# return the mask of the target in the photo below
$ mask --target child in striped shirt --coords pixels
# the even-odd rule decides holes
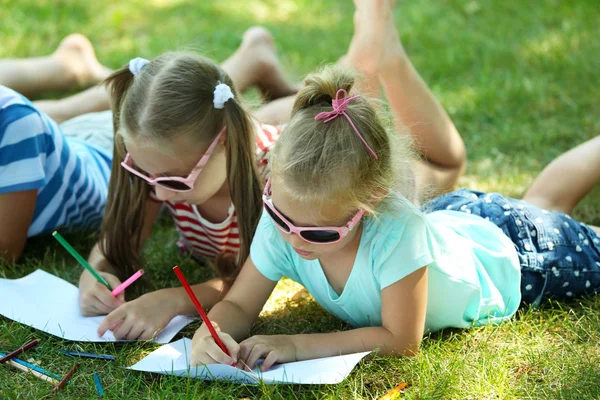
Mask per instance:
[[[91,43],[83,35],[73,34],[66,37],[51,56],[26,59],[0,60],[0,222],[0,257],[9,262],[16,261],[22,254],[27,238],[61,228],[70,230],[97,228],[100,224],[106,199],[112,154],[112,132],[107,114],[93,113],[84,118],[90,128],[81,130],[81,119],[72,120],[61,126],[56,123],[79,114],[108,108],[107,97],[96,88],[60,101],[49,100],[33,103],[16,90],[31,96],[39,91],[69,89],[79,85],[89,85],[105,78],[110,71],[97,61]]]

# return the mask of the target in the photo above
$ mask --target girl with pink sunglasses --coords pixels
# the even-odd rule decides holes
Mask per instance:
[[[250,256],[224,300],[216,304],[208,315],[229,353],[222,351],[204,325],[193,336],[191,366],[216,363],[235,364],[240,368],[254,368],[259,359],[263,359],[261,370],[267,370],[274,364],[374,350],[381,355],[415,355],[424,333],[450,327],[460,328],[499,323],[512,317],[522,304],[537,305],[549,298],[568,299],[600,292],[600,229],[576,221],[566,214],[600,179],[597,155],[600,151],[600,137],[570,151],[546,169],[522,201],[500,195],[463,189],[436,197],[419,209],[408,198],[416,191],[408,172],[413,160],[407,136],[399,136],[385,128],[374,107],[363,97],[353,93],[354,75],[339,68],[328,68],[307,78],[305,87],[298,93],[289,125],[283,131],[270,156],[272,174],[262,195],[264,210],[251,247]],[[355,329],[317,334],[260,335],[248,337],[261,310],[280,279],[285,276],[303,285],[322,307]]]
[[[149,61],[136,58],[109,79],[115,113],[116,146],[106,214],[99,243],[90,255],[90,264],[116,283],[125,268],[137,268],[142,263],[140,253],[144,243],[150,235],[161,204],[165,203],[174,218],[182,246],[196,257],[214,261],[217,278],[192,286],[202,304],[209,308],[226,295],[250,252],[250,244],[263,209],[263,186],[270,176],[270,164],[267,156],[280,133],[280,128],[257,123],[244,109],[228,75],[210,61],[188,54],[170,53]],[[405,121],[428,119],[434,123],[415,133],[422,141],[426,160],[416,168],[429,171],[424,180],[411,180],[411,187],[446,187],[453,184],[463,171],[465,160],[464,146],[451,121],[404,54],[402,65],[387,65],[381,77],[389,86],[403,85],[407,90],[389,99],[398,117]],[[84,314],[109,314],[98,328],[99,335],[110,329],[118,339],[147,339],[162,329],[176,315],[195,315],[195,310],[182,288],[156,290],[130,302],[115,298],[84,271],[80,280],[80,303]],[[256,117],[261,121],[270,120],[285,121],[282,115],[289,114],[294,101],[292,96],[281,99],[262,109]],[[346,62],[364,69],[360,62],[370,56],[360,53],[367,47],[354,36]],[[302,235],[319,241],[320,230],[303,229]],[[349,226],[334,229],[341,237],[354,229]],[[378,79],[378,74],[370,74],[364,86]],[[407,101],[418,100],[418,107],[406,107]],[[370,95],[380,97],[374,90]]]

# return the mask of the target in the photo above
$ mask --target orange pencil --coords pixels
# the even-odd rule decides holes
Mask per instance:
[[[63,386],[65,386],[70,379],[74,373],[75,371],[80,365],[79,363],[76,363],[71,369],[58,384],[53,390],[52,392],[55,393],[59,391]]]

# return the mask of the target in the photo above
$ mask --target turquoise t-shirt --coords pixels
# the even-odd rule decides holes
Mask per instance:
[[[383,212],[377,218],[363,217],[364,226],[354,265],[342,293],[338,295],[329,284],[318,260],[304,260],[284,240],[267,213],[263,212],[251,248],[251,257],[258,270],[268,279],[276,281],[285,276],[303,285],[324,308],[337,317],[355,326],[381,326],[381,290],[424,266],[428,266],[428,299],[426,319],[426,331],[433,331],[448,327],[461,328],[498,322],[511,317],[516,311],[520,302],[520,267],[516,250],[511,240],[494,224],[480,217],[453,211],[438,211],[425,215],[409,202],[399,197],[394,197],[394,211]]]

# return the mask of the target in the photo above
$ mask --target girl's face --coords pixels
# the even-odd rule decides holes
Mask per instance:
[[[151,145],[144,143],[142,138],[130,139],[124,143],[135,165],[151,178],[157,178],[163,176],[171,176],[186,177],[190,174],[206,151],[206,146],[200,146],[190,143],[182,138],[170,141],[166,146]],[[187,192],[178,192],[169,190],[159,185],[153,186],[157,198],[163,201],[185,201],[191,204],[199,205],[204,203],[218,192],[226,182],[226,150],[223,143],[219,143],[216,147],[194,183],[192,190]]]
[[[299,201],[293,198],[283,190],[278,190],[278,180],[274,179],[271,185],[271,200],[276,209],[292,223],[299,227],[320,227],[335,226],[340,227],[346,225],[356,212],[349,214],[340,211],[339,204],[332,202],[324,205],[316,210],[313,204],[307,204]],[[284,240],[293,247],[296,252],[303,258],[309,260],[317,259],[334,255],[341,251],[345,251],[358,245],[362,228],[362,224],[358,224],[344,237],[340,241],[329,244],[314,244],[306,241],[298,235],[293,233],[287,234],[278,229]]]

